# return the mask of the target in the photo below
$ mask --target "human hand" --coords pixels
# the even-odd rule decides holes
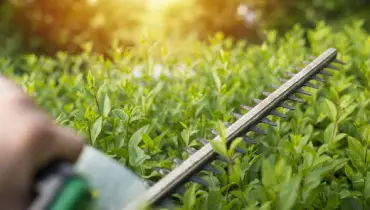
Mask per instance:
[[[29,96],[25,94],[22,90],[10,81],[0,76],[0,209],[9,210],[21,210],[26,209],[30,195],[31,186],[34,178],[39,169],[45,166],[51,161],[57,158],[72,162],[76,161],[83,147],[84,142],[82,138],[69,129],[60,127],[54,123],[52,118],[37,107]]]

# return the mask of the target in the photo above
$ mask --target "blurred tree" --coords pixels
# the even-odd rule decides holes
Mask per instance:
[[[244,11],[246,14],[238,14],[238,7],[246,0],[189,0],[185,3],[173,4],[166,11],[164,17],[167,26],[166,30],[168,34],[187,34],[194,35],[200,39],[208,39],[208,37],[218,32],[222,32],[227,36],[231,36],[237,39],[247,39],[251,42],[256,41],[260,36],[255,16],[258,15],[252,11]]]
[[[141,19],[146,10],[144,0],[103,0],[65,0],[61,1],[39,0],[11,0],[13,7],[13,22],[21,28],[24,36],[29,40],[29,44],[32,50],[38,50],[41,52],[53,53],[58,50],[63,50],[74,53],[79,51],[82,43],[89,42],[93,42],[93,51],[103,52],[110,48],[111,41],[116,40],[127,45],[134,44],[135,33],[141,23]]]
[[[370,19],[370,0],[298,0],[174,0],[168,0],[167,4],[161,2],[159,10],[151,8],[148,2],[157,3],[153,0],[69,0],[58,1],[38,0],[7,0],[11,3],[13,12],[11,16],[8,7],[0,14],[8,17],[0,20],[2,36],[10,37],[4,31],[15,30],[14,25],[21,29],[26,44],[19,42],[13,46],[21,45],[23,49],[29,46],[32,51],[45,52],[51,54],[58,50],[63,50],[73,53],[78,52],[82,43],[89,41],[93,43],[95,52],[106,52],[110,47],[111,42],[115,40],[127,46],[136,45],[143,28],[149,27],[150,34],[161,37],[173,37],[178,40],[182,41],[184,37],[189,36],[204,40],[218,32],[222,32],[226,35],[239,39],[246,39],[250,42],[258,42],[264,39],[264,29],[276,29],[281,35],[298,23],[307,28],[313,28],[318,21],[323,20],[330,24],[340,27],[343,22],[347,22],[357,19],[364,19],[366,29],[370,30],[370,24],[366,21]],[[6,30],[2,26],[8,26]]]
[[[194,0],[187,0],[192,2],[191,6],[182,4],[175,4],[166,13],[165,18],[168,23],[168,33],[175,33],[196,33],[198,38],[205,39],[210,35],[220,31],[225,33],[225,35],[232,36],[238,39],[245,38],[251,41],[259,41],[264,39],[264,29],[275,29],[282,34],[298,23],[307,28],[313,28],[317,22],[323,20],[331,24],[340,26],[343,21],[347,22],[358,19],[370,20],[370,1],[366,0],[353,0],[351,1],[343,0],[276,0]],[[365,28],[370,29],[369,23],[365,23]]]

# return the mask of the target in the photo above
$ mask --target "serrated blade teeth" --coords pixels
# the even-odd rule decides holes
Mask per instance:
[[[227,127],[231,126],[232,124],[228,122],[223,122],[223,124]]]
[[[270,84],[269,84],[270,87],[274,89],[277,89],[281,86]]]
[[[150,180],[145,180],[144,183],[146,187],[150,187],[154,185],[156,183]]]
[[[295,108],[283,102],[279,104],[281,105],[280,106],[287,109],[291,110],[295,110]]]
[[[294,70],[298,71],[298,72],[302,70],[303,69],[297,66],[294,65],[292,66]]]
[[[243,135],[245,136],[242,136],[244,142],[254,144],[258,143],[257,142],[248,136],[247,135]]]
[[[261,122],[262,122],[269,125],[273,126],[277,126],[277,124],[276,123],[272,121],[267,118],[263,118]]]
[[[191,147],[185,147],[185,150],[188,154],[192,155],[198,151]]]
[[[314,80],[322,82],[326,82],[326,80],[321,78],[321,77],[316,76],[318,75],[313,75],[311,78]]]
[[[182,184],[180,187],[176,188],[175,192],[181,195],[184,195],[186,193],[186,189]],[[167,206],[169,205],[164,205]]]
[[[211,172],[215,174],[220,175],[221,173],[221,171],[220,171],[211,165],[209,164],[208,164],[204,166],[204,170]]]
[[[312,83],[308,82],[307,82],[303,85],[309,87],[316,89],[318,89],[320,88]]]
[[[163,176],[168,174],[169,172],[170,174],[170,170],[165,169],[161,168],[156,168],[156,171],[162,175],[163,175]]]
[[[286,75],[290,77],[293,77],[297,74],[290,72],[285,72]]]
[[[211,133],[217,136],[218,134],[218,132],[214,129],[210,129]]]
[[[308,61],[304,61],[306,60],[302,61],[302,63],[306,65],[310,64],[310,62]]]
[[[302,103],[304,103],[304,100],[293,95],[290,95],[288,98],[291,100]]]
[[[312,60],[316,59],[316,57],[311,55],[309,55],[308,58]]]
[[[325,68],[329,68],[334,70],[338,70],[339,72],[340,68],[337,67],[330,64],[328,64],[325,66]]]
[[[208,141],[202,138],[199,138],[196,140],[204,145],[208,144]]]
[[[251,127],[250,130],[260,134],[267,135],[267,132],[260,128],[254,125],[254,126]]]
[[[333,62],[340,64],[345,65],[346,63],[337,59],[334,59]]]
[[[208,183],[202,179],[198,176],[191,176],[189,180],[193,182],[197,183],[206,187],[208,187]]]
[[[281,113],[276,110],[272,110],[271,113],[271,115],[277,116],[285,119],[286,117],[287,116]]]
[[[282,78],[278,78],[279,81],[283,83],[287,82],[288,80]]]
[[[253,97],[252,101],[257,104],[260,104],[258,103],[262,102],[262,100],[254,98]]]
[[[235,114],[233,111],[232,116],[238,119],[242,118],[244,116],[242,114],[236,113]]]
[[[250,111],[252,108],[253,110],[253,107],[245,105],[242,105],[239,107],[245,110]]]
[[[295,91],[298,93],[306,95],[311,96],[311,94],[303,89],[304,88],[299,88]]]
[[[177,166],[183,163],[183,161],[179,159],[175,158],[174,157],[173,161]]]
[[[240,148],[241,147],[237,147],[236,146],[235,151],[241,154],[246,154],[246,151]]]
[[[263,91],[262,94],[266,97],[267,97],[272,93],[268,92]]]
[[[320,70],[320,72],[318,73],[329,76],[333,76],[333,74],[331,74],[331,73],[324,70]]]
[[[218,154],[218,155],[215,156],[215,159],[225,162],[229,162],[226,158]]]

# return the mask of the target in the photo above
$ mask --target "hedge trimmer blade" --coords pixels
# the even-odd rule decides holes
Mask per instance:
[[[319,88],[309,81],[314,80],[320,82],[326,81],[318,75],[333,76],[328,70],[340,70],[331,63],[344,64],[343,62],[336,59],[337,53],[336,49],[330,48],[316,58],[309,57],[312,61],[303,63],[307,65],[302,69],[297,68],[297,72],[293,73],[288,71],[287,75],[291,78],[287,80],[281,79],[284,84],[280,86],[271,85],[275,90],[272,92],[263,92],[263,96],[267,97],[262,100],[253,98],[253,102],[257,104],[253,107],[242,105],[241,108],[247,110],[247,114],[235,113],[232,114],[237,120],[233,123],[224,122],[227,127],[226,134],[226,141],[229,146],[232,141],[238,137],[242,137],[245,143],[252,144],[258,143],[247,135],[248,132],[253,132],[264,135],[268,133],[256,126],[261,123],[267,124],[271,126],[276,126],[276,123],[267,118],[270,115],[286,118],[285,115],[275,109],[279,107],[290,110],[296,110],[293,106],[289,105],[286,101],[305,102],[295,94],[311,95],[302,87]],[[197,150],[193,148],[184,148],[190,155],[189,159],[183,160],[175,159],[174,162],[177,167],[171,171],[166,169],[156,169],[161,174],[165,176],[156,183],[155,183],[140,197],[128,205],[125,209],[131,210],[143,208],[161,203],[173,193],[180,190],[184,183],[191,181],[207,186],[207,182],[202,179],[196,174],[202,170],[206,170],[213,173],[219,172],[209,164],[216,159],[228,161],[226,159],[217,154],[207,140],[201,139],[198,140],[205,145],[201,149]],[[215,130],[210,131],[216,136],[212,141],[220,141],[221,139]],[[245,152],[240,147],[235,150],[241,153]]]

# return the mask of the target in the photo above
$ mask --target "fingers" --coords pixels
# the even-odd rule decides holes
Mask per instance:
[[[82,137],[76,134],[75,132],[68,128],[61,127],[57,125],[53,125],[52,128],[51,133],[54,146],[57,148],[56,153],[55,155],[67,161],[71,162],[75,162],[78,158],[82,150],[84,145],[84,141]]]
[[[30,139],[29,144],[33,144],[28,146],[33,162],[34,166],[37,168],[43,167],[50,163],[50,161],[57,159],[73,163],[77,160],[83,148],[84,143],[83,138],[67,128],[62,127],[52,123],[50,120],[48,123],[44,123],[40,125],[35,125],[35,130],[33,135],[33,139]]]
[[[5,78],[0,76],[0,99],[1,107],[12,106],[16,105],[25,106],[33,106],[34,104],[30,96],[26,95],[21,88],[11,81]]]
[[[0,108],[9,112],[14,112],[11,116],[17,125],[11,129],[14,130],[18,130],[18,134],[10,134],[14,137],[17,137],[17,141],[23,149],[28,151],[37,166],[43,165],[46,162],[53,158],[57,158],[71,162],[76,161],[83,147],[84,142],[82,138],[71,130],[60,126],[53,123],[52,118],[36,107],[31,98],[22,91],[23,90],[11,81],[5,78],[0,76]]]

